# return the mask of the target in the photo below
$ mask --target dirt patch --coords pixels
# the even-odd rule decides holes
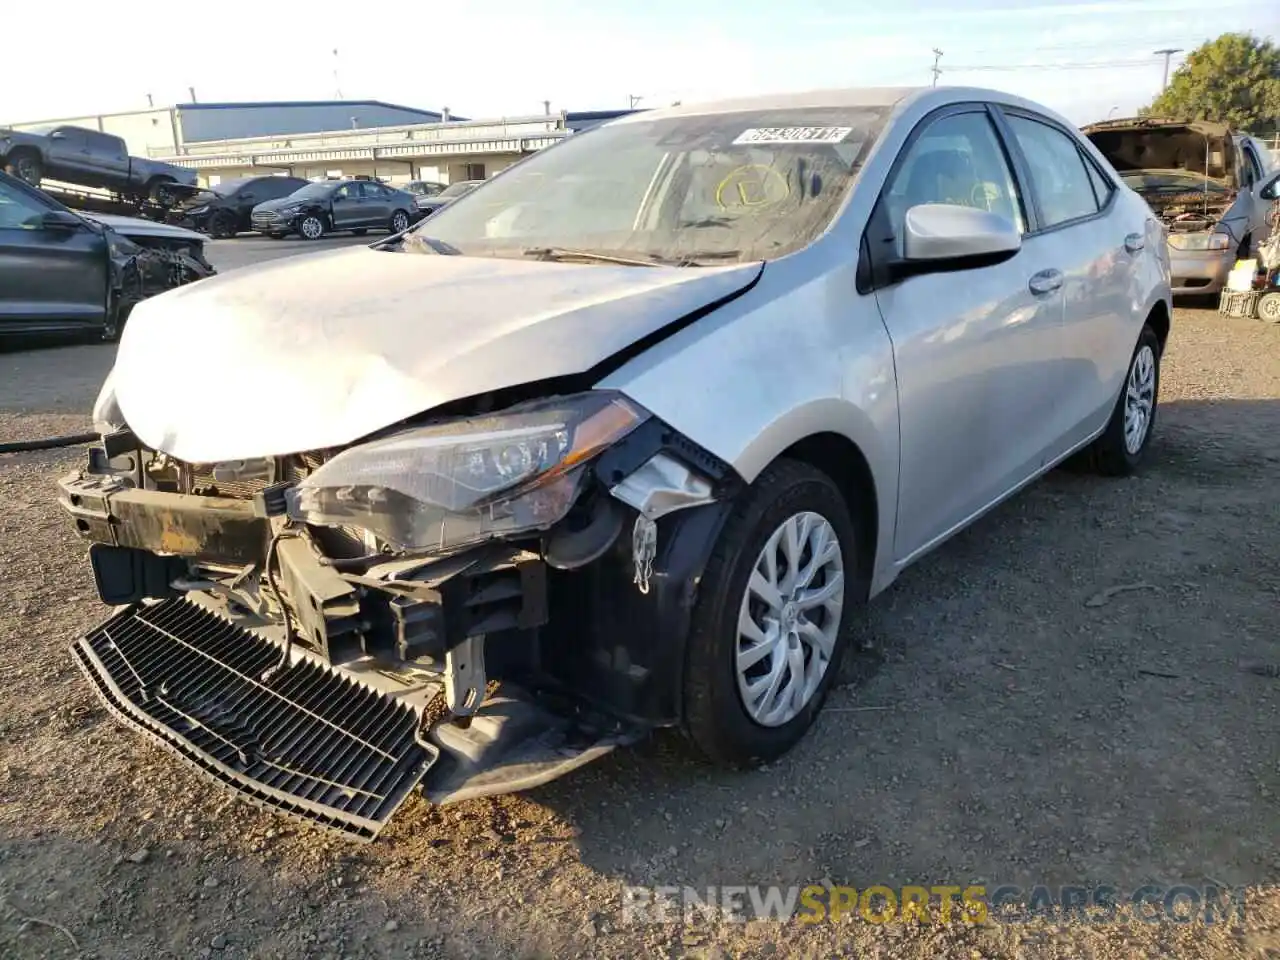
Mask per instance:
[[[733,776],[699,766],[671,736],[660,736],[532,793],[438,809],[411,799],[376,845],[354,848],[232,801],[108,718],[71,664],[65,645],[102,618],[79,543],[53,504],[51,481],[83,454],[74,450],[0,457],[0,587],[5,615],[0,632],[0,956],[19,957],[190,958],[781,956],[1007,957],[1270,956],[1280,955],[1280,681],[1241,666],[1280,663],[1276,625],[1280,586],[1280,327],[1178,310],[1166,363],[1158,435],[1149,470],[1120,482],[1059,470],[918,564],[865,612],[864,647],[813,734],[773,768]],[[1214,926],[1032,924],[936,927],[708,922],[630,926],[621,922],[624,886],[841,884],[1085,884],[1249,887],[1246,923]],[[76,347],[0,355],[0,440],[82,430],[110,348]]]

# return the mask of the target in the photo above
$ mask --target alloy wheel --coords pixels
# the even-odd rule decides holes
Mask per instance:
[[[844,559],[837,534],[830,523],[818,513],[807,511],[792,515],[773,532],[758,555],[740,606],[735,669],[742,704],[753,721],[765,727],[780,727],[795,718],[814,697],[829,667],[840,627],[844,594]]]
[[[408,216],[402,211],[396,211],[391,218],[391,229],[393,233],[399,233],[404,231],[408,226]]]
[[[1135,354],[1129,373],[1126,388],[1124,422],[1125,447],[1130,455],[1136,455],[1142,448],[1149,429],[1155,397],[1155,356],[1151,347],[1145,343]]]
[[[319,238],[323,231],[323,225],[317,216],[308,216],[302,220],[299,226],[300,231],[305,238],[313,240]]]

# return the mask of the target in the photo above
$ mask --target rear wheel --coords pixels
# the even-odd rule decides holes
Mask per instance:
[[[10,154],[6,166],[6,172],[34,187],[38,187],[42,181],[43,173],[43,165],[40,155],[30,150],[18,150]]]
[[[392,234],[397,234],[402,232],[408,228],[410,223],[408,214],[402,210],[397,210],[391,215],[389,227]]]
[[[1150,325],[1144,325],[1130,362],[1123,386],[1105,431],[1094,443],[1091,449],[1093,466],[1100,474],[1125,477],[1136,470],[1149,443],[1156,419],[1159,383],[1160,348],[1159,339]]]
[[[149,182],[147,194],[150,201],[161,206],[171,206],[173,199],[171,187],[174,182],[171,178],[162,177]]]
[[[319,215],[315,214],[307,214],[298,222],[298,232],[305,240],[317,240],[324,235],[326,228],[325,220]]]
[[[857,553],[855,523],[837,486],[827,475],[804,463],[782,459],[767,469],[745,492],[721,534],[702,579],[689,639],[683,706],[685,732],[705,756],[732,767],[772,760],[789,750],[812,725],[839,670],[841,658],[850,640]]]
[[[1259,318],[1274,323],[1280,323],[1280,292],[1270,292],[1261,296],[1257,302],[1257,311]]]

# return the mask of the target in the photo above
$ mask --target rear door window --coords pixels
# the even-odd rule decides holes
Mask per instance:
[[[1089,170],[1074,140],[1065,133],[1047,123],[1016,115],[1008,115],[1007,120],[1030,168],[1031,187],[1038,201],[1043,221],[1042,227],[1047,228],[1096,214],[1100,207]]]

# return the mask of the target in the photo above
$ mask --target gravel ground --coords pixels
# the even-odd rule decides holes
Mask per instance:
[[[233,801],[109,719],[69,661],[66,644],[103,618],[78,541],[55,507],[50,482],[84,455],[80,450],[0,456],[0,595],[6,615],[0,627],[0,956],[132,958],[611,957],[1280,957],[1280,773],[1276,752],[1280,680],[1243,669],[1248,663],[1280,664],[1276,611],[1280,580],[1280,447],[1280,327],[1180,309],[1162,380],[1160,421],[1148,469],[1130,481],[1105,481],[1063,469],[1044,479],[910,570],[865,612],[865,645],[811,736],[773,768],[733,776],[692,762],[673,736],[660,736],[528,794],[437,809],[412,798],[376,844],[353,847]],[[805,884],[1114,884],[1223,884],[1250,889],[1244,924],[890,926],[774,923],[623,924],[621,891],[626,885]],[[82,430],[111,348],[79,346],[0,354],[0,441]]]

